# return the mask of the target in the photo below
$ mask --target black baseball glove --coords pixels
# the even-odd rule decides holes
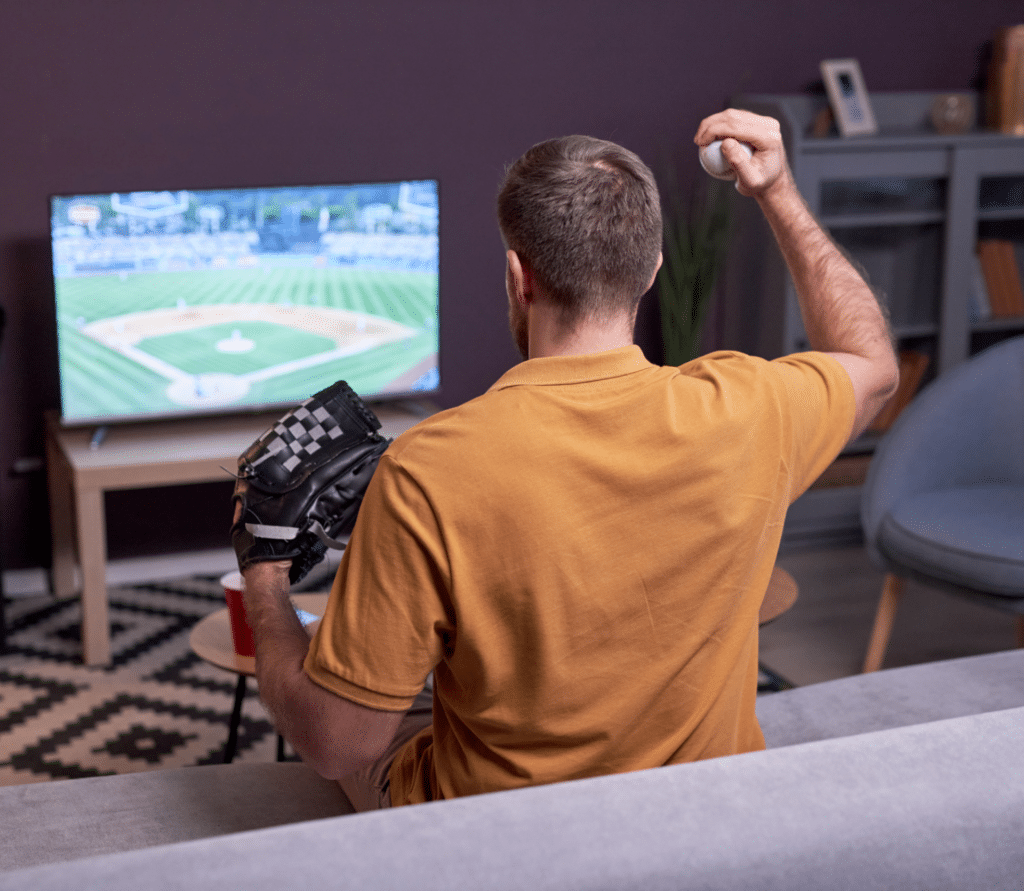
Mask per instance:
[[[240,570],[258,562],[291,559],[290,579],[294,585],[322,560],[328,548],[345,548],[338,538],[352,531],[364,493],[380,457],[390,442],[378,433],[381,423],[344,381],[339,381],[285,414],[240,456],[233,500],[241,503],[241,510],[230,531]]]

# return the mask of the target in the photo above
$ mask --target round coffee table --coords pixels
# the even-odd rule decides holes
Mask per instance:
[[[247,687],[247,678],[255,676],[255,657],[238,656],[234,650],[227,606],[201,619],[190,632],[189,643],[191,648],[200,658],[222,669],[236,673],[238,677],[224,758],[224,763],[231,763],[235,754],[242,707]],[[317,616],[322,616],[326,608],[328,593],[291,595],[291,600],[297,608]],[[278,735],[277,758],[283,760],[283,739]]]

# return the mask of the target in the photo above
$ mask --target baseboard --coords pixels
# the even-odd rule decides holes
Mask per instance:
[[[194,575],[219,575],[237,569],[236,556],[231,548],[173,554],[110,561],[107,567],[108,585],[127,585],[178,578]]]
[[[171,554],[109,561],[107,565],[107,581],[110,586],[130,585],[195,575],[219,575],[237,568],[234,552],[230,548],[205,551]],[[4,592],[8,597],[33,596],[50,592],[49,572],[45,567],[9,570],[3,573]]]
[[[107,565],[107,581],[109,586],[127,586],[200,575],[218,576],[238,568],[234,551],[229,548],[204,551],[179,553],[109,561]],[[42,567],[8,570],[3,573],[3,592],[8,597],[23,597],[44,594],[50,591],[49,571]],[[313,586],[323,587],[325,580],[332,578],[340,560],[341,552],[329,551],[327,557],[295,590]]]
[[[47,592],[49,588],[49,581],[47,569],[39,567],[25,569],[9,570],[3,571],[2,578],[4,595],[9,598],[33,596]]]
[[[107,567],[107,581],[110,586],[130,585],[195,575],[213,575],[222,574],[237,567],[234,552],[229,548],[206,551],[161,555],[108,561]],[[5,571],[3,575],[4,592],[8,597],[33,596],[50,592],[49,570],[42,567]]]

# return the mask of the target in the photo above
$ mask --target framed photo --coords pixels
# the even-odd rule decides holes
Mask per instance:
[[[854,59],[837,59],[821,61],[821,71],[830,104],[840,133],[843,137],[858,135],[875,134],[878,129],[858,61]]]

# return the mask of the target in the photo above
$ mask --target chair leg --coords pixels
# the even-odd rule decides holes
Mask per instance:
[[[903,580],[890,573],[886,576],[869,641],[867,652],[862,670],[866,673],[878,670],[882,664],[891,634],[897,607],[903,588]]]

